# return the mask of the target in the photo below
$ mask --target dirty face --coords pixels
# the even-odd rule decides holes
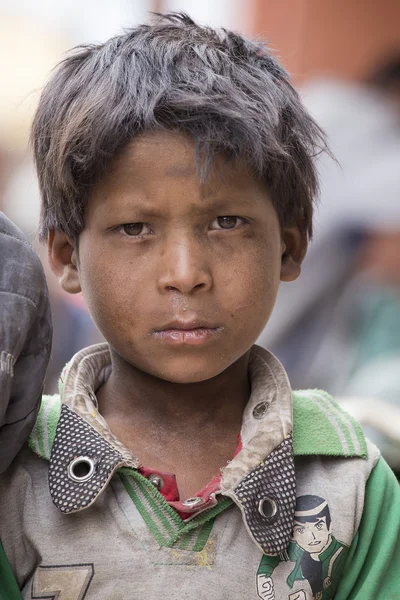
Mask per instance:
[[[282,232],[266,186],[251,174],[245,164],[218,157],[206,182],[201,182],[196,168],[194,143],[188,138],[176,133],[158,132],[143,135],[128,146],[110,165],[105,175],[92,191],[88,202],[84,229],[79,238],[79,259],[76,264],[79,284],[94,320],[114,352],[134,366],[159,378],[179,383],[192,383],[209,379],[219,374],[246,353],[266,325],[274,304],[280,279],[290,280],[298,276],[299,266],[289,253],[292,247],[298,252],[299,236],[297,228]]]
[[[300,547],[305,551],[311,554],[318,554],[322,552],[328,544],[330,540],[330,533],[327,526],[326,517],[324,516],[313,522],[300,523],[295,521],[293,532],[293,538]]]

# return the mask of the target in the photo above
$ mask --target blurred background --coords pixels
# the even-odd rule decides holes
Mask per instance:
[[[80,43],[101,42],[125,28],[151,19],[151,11],[183,10],[199,22],[238,30],[248,36],[265,39],[290,73],[307,106],[327,132],[337,163],[326,157],[320,158],[321,198],[315,221],[315,232],[301,277],[296,283],[282,284],[274,314],[258,343],[273,350],[284,363],[294,388],[325,388],[362,422],[368,433],[380,447],[394,470],[400,474],[400,0],[186,0],[56,0],[0,0],[0,208],[23,229],[35,245],[48,272],[45,250],[35,242],[39,208],[39,195],[28,145],[29,127],[41,89],[54,65],[64,57],[67,50]],[[47,392],[55,392],[60,370],[77,350],[101,339],[88,314],[81,296],[65,296],[53,275],[48,273],[54,320],[53,354],[46,383]]]

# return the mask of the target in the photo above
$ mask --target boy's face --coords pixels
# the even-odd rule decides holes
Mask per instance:
[[[50,259],[64,286],[70,292],[82,291],[94,321],[115,352],[135,367],[163,379],[179,383],[191,383],[209,379],[219,374],[246,353],[266,325],[274,304],[280,279],[291,280],[298,276],[306,242],[296,226],[282,231],[266,187],[252,175],[244,164],[219,157],[205,183],[200,182],[196,168],[194,144],[186,137],[176,133],[159,132],[141,136],[128,146],[113,162],[90,196],[85,217],[85,228],[79,237],[79,258],[64,233],[56,232],[50,236]]]
[[[309,522],[303,523],[295,521],[293,532],[293,537],[297,543],[302,549],[311,554],[319,554],[324,550],[330,541],[330,532],[326,520],[325,515],[314,522]]]

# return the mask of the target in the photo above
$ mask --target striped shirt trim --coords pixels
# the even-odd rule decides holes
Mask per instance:
[[[221,498],[216,506],[206,510],[187,522],[182,520],[174,509],[170,507],[165,499],[147,479],[135,470],[127,468],[122,468],[117,472],[125,488],[156,541],[161,546],[193,551],[198,552],[202,551],[208,540],[216,516],[230,506],[233,501],[229,498]]]
[[[30,448],[38,455],[46,460],[50,460],[51,452],[61,411],[61,400],[57,394],[52,396],[43,396],[39,412],[35,424],[28,441]]]
[[[349,416],[336,404],[333,401],[325,392],[318,391],[316,395],[324,404],[324,406],[329,407],[335,415],[338,423],[345,435],[350,447],[350,452],[358,454],[361,452],[361,446],[353,424],[350,420]]]
[[[342,410],[326,392],[319,390],[303,390],[294,392],[294,455],[319,455],[367,458],[367,448],[365,438],[361,426],[352,417]],[[321,435],[324,430],[324,420],[327,431],[333,429],[334,433],[333,437]]]

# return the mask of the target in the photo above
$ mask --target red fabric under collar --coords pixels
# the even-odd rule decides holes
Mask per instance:
[[[159,490],[170,506],[175,509],[179,516],[184,520],[192,516],[196,513],[214,505],[215,503],[215,495],[220,489],[221,477],[221,473],[215,476],[209,483],[196,493],[193,497],[201,499],[201,502],[193,506],[185,506],[180,499],[178,486],[175,474],[161,472],[155,469],[145,467],[141,467],[137,470],[147,478],[157,474],[163,480],[163,485]],[[238,443],[234,455],[235,457],[242,448],[242,443],[240,433],[238,439]]]

